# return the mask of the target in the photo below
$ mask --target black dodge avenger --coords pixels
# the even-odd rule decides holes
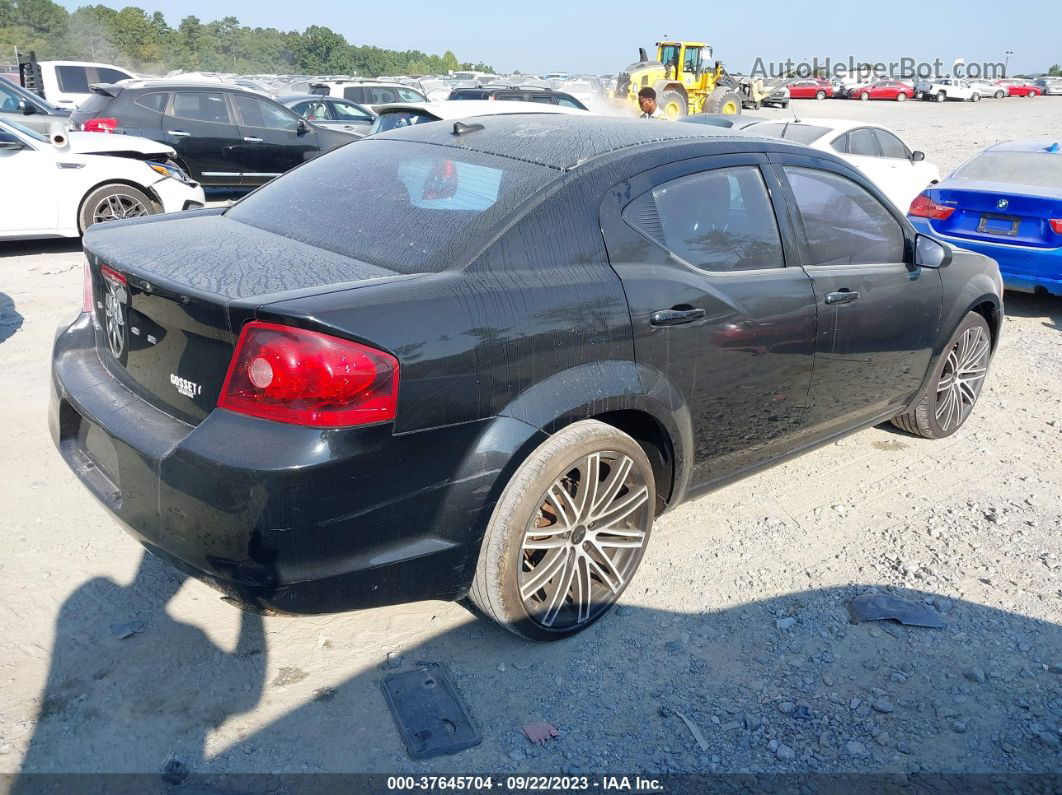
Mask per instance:
[[[427,599],[465,599],[518,635],[549,641],[576,633],[602,616],[635,577],[657,515],[689,498],[852,432],[889,420],[910,433],[936,440],[962,427],[979,396],[1002,321],[1001,282],[995,261],[924,238],[858,171],[827,153],[713,128],[539,113],[418,126],[367,139],[309,162],[227,208],[93,226],[83,239],[87,255],[84,310],[54,343],[51,432],[62,455],[81,480],[148,549],[252,610],[316,613]]]

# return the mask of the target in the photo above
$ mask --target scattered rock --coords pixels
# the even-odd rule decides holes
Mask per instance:
[[[886,698],[882,697],[875,700],[872,704],[872,709],[880,713],[891,713],[895,711],[895,706]]]
[[[850,755],[858,757],[864,757],[868,755],[868,750],[865,744],[859,741],[853,741],[846,742],[845,748]]]
[[[164,782],[173,785],[179,785],[188,777],[189,771],[186,765],[176,757],[172,757],[164,764],[161,776]]]
[[[553,726],[547,722],[543,721],[534,721],[526,724],[522,727],[522,731],[529,741],[536,744],[543,744],[547,741],[559,736],[559,731]]]
[[[793,617],[783,617],[775,620],[775,625],[778,630],[786,630],[792,628],[796,623],[796,619]]]
[[[794,759],[796,755],[795,751],[790,747],[783,743],[777,745],[777,748],[774,755],[781,761],[790,761]]]
[[[785,701],[779,703],[777,707],[778,711],[784,714],[791,714],[796,709],[796,705],[791,702]]]
[[[967,722],[957,719],[951,722],[950,726],[953,732],[960,734],[964,734],[967,730]]]
[[[982,684],[986,681],[987,676],[983,668],[979,666],[971,668],[964,672],[965,678],[972,682]]]

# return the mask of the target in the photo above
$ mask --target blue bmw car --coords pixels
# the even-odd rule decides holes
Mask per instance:
[[[1010,141],[991,146],[966,163],[945,179],[927,189],[914,200],[907,216],[918,230],[954,245],[986,255],[997,260],[1006,288],[1031,292],[1046,292],[1062,296],[1062,143],[1046,141]]]

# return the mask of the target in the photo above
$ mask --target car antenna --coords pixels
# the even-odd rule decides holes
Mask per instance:
[[[455,136],[461,136],[486,129],[483,124],[476,123],[468,124],[463,122],[454,122],[452,134]]]
[[[794,117],[794,122],[799,124],[802,123],[797,114],[795,109],[794,108],[792,112]]]

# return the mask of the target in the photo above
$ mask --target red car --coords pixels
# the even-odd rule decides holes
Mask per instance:
[[[821,100],[833,96],[834,92],[832,86],[829,82],[811,78],[796,80],[788,84],[791,99],[816,99]]]
[[[1035,85],[1030,83],[1022,83],[1018,84],[1007,84],[1008,96],[1019,96],[1023,97],[1040,96],[1042,93],[1042,89]]]
[[[864,100],[889,100],[904,101],[914,97],[915,92],[913,87],[895,80],[881,80],[874,83],[855,87],[849,94],[849,98]]]

